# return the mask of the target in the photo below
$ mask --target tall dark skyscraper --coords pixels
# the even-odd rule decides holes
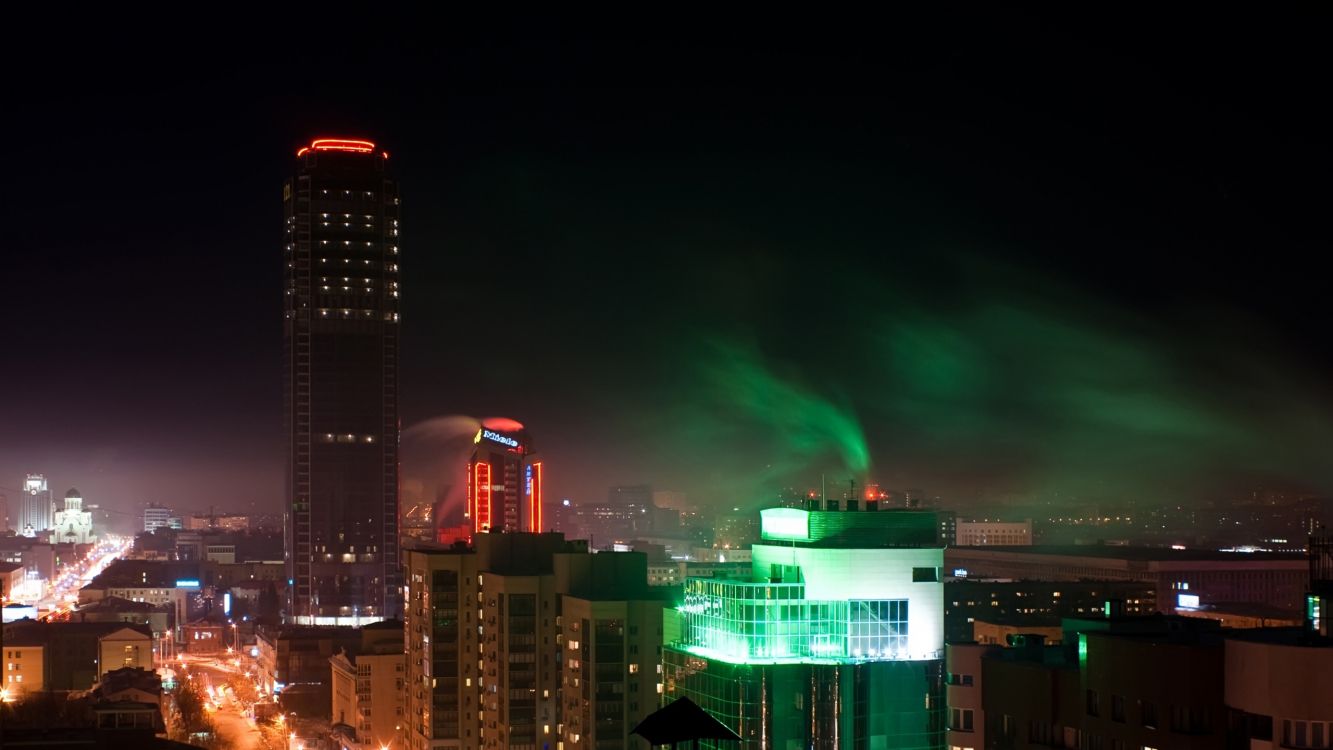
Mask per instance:
[[[398,472],[399,227],[400,201],[396,183],[387,176],[388,155],[366,140],[318,139],[298,151],[293,176],[284,184],[285,230],[284,348],[286,428],[289,441],[286,540],[286,554],[290,587],[287,620],[298,624],[351,625],[399,615]]]

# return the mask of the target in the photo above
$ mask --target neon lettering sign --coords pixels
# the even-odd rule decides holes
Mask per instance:
[[[516,448],[520,445],[518,440],[484,428],[481,432],[481,437],[492,441],[501,444]]]
[[[525,472],[525,489],[529,504],[529,531],[541,533],[542,527],[542,462],[535,462],[527,465]]]

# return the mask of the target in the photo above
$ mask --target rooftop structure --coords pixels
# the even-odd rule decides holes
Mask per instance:
[[[1303,555],[1283,553],[1245,553],[1159,548],[1092,545],[1067,546],[975,547],[950,548],[945,555],[949,570],[965,569],[969,577],[981,577],[1057,581],[1099,580],[1148,582],[1154,585],[1157,609],[1168,612],[1180,603],[1194,607],[1220,602],[1246,601],[1298,612],[1302,606],[1309,578],[1308,565]]]
[[[676,608],[664,657],[666,700],[687,696],[741,735],[744,747],[801,746],[865,742],[872,746],[939,748],[942,742],[943,558],[935,513],[905,510],[831,510],[782,507],[761,510],[760,543],[753,545],[750,580],[686,579],[684,603]],[[865,705],[855,721],[844,706]]]

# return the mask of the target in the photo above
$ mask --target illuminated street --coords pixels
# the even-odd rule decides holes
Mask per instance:
[[[44,582],[30,581],[23,588],[16,587],[10,600],[35,606],[40,617],[60,617],[69,612],[78,599],[79,590],[118,558],[127,554],[133,544],[133,538],[117,536],[106,536],[86,556],[60,568],[53,580]]]
[[[133,543],[132,538],[118,537],[108,537],[97,545],[89,554],[85,560],[61,570],[56,579],[48,588],[46,596],[37,603],[39,611],[57,615],[67,612],[77,600],[79,590],[118,558],[127,553]]]
[[[247,706],[237,698],[227,684],[234,676],[245,673],[235,663],[227,661],[231,656],[217,658],[197,657],[177,658],[170,667],[175,672],[178,680],[189,674],[194,680],[202,680],[202,689],[209,699],[208,707],[219,736],[226,747],[236,750],[253,750],[260,747],[262,733],[247,713]]]

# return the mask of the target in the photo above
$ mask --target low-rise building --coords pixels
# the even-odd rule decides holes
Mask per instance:
[[[1042,632],[1023,628],[1059,625],[1060,619],[1066,617],[1083,617],[1102,613],[1108,600],[1118,600],[1128,615],[1151,614],[1157,611],[1155,585],[1150,582],[1122,581],[1073,581],[985,580],[968,577],[969,570],[953,569],[955,577],[945,582],[945,633],[947,642],[956,643],[979,640],[974,623],[978,621],[1013,626],[1016,632]]]
[[[43,690],[87,690],[92,688],[106,672],[123,667],[153,668],[153,637],[147,626],[118,623],[78,622],[43,622],[24,620],[4,625],[4,650],[9,651],[22,647],[40,646],[42,650],[41,665]],[[31,684],[30,669],[25,661],[23,682]]]
[[[25,536],[0,536],[0,561],[19,564],[24,567],[28,580],[50,580],[54,577],[56,568],[54,546],[47,541]]]
[[[27,692],[39,692],[45,689],[44,641],[36,638],[24,636],[12,637],[7,631],[3,648],[3,683],[0,687],[4,688],[7,697],[17,699]]]
[[[683,581],[680,564],[675,562],[649,564],[647,568],[647,579],[648,585],[657,586],[669,586],[680,585]]]
[[[122,668],[107,672],[91,694],[94,723],[99,730],[136,730],[161,734],[167,730],[163,711],[161,678],[152,670],[139,668]]]
[[[205,547],[205,559],[210,562],[226,565],[236,564],[236,546],[233,544],[207,544]]]
[[[1027,546],[1033,544],[1032,525],[1031,518],[1018,522],[983,519],[974,521],[956,521],[954,532],[956,546]]]
[[[157,606],[147,602],[131,600],[116,596],[111,596],[81,605],[69,613],[69,620],[79,622],[120,622],[128,624],[147,625],[156,637],[160,638],[170,633],[170,608],[165,605]]]
[[[1333,743],[1333,632],[1328,619],[1329,602],[1333,600],[1333,539],[1311,538],[1307,566],[1309,588],[1301,627],[1224,629],[1218,619],[1190,616],[1125,616],[1119,602],[1109,602],[1104,616],[1065,619],[1061,646],[1046,645],[1041,635],[1011,635],[1008,648],[985,648],[972,644],[951,646],[951,664],[980,656],[980,684],[985,720],[983,737],[969,736],[951,726],[950,744],[954,750],[983,746],[997,750],[1023,750],[1055,747],[1103,750],[1178,748],[1185,750],[1273,750],[1277,748],[1329,748]],[[951,692],[957,709],[976,708]]]
[[[988,747],[985,735],[985,715],[981,689],[982,659],[996,650],[998,646],[974,644],[950,644],[947,648],[946,698],[949,709],[947,743],[950,750],[981,750]]]
[[[1153,584],[1157,609],[1166,612],[1174,608],[1183,596],[1192,606],[1204,606],[1220,602],[1245,602],[1277,607],[1299,614],[1308,585],[1308,565],[1304,555],[1292,553],[1238,553],[1160,548],[1089,545],[1059,546],[1040,545],[1024,547],[954,547],[946,551],[946,567],[950,570],[967,570],[969,577],[1020,580],[1066,581],[1134,581]]]
[[[26,570],[20,563],[0,561],[0,601],[9,601],[13,596],[11,592],[21,588],[26,578]]]
[[[79,591],[79,605],[110,597],[118,597],[137,602],[146,602],[155,606],[171,604],[176,589],[181,588],[197,589],[208,582],[203,577],[203,569],[198,563],[155,560],[117,559]]]
[[[124,701],[149,703],[161,707],[162,683],[160,676],[152,670],[134,667],[126,667],[108,671],[93,691],[93,699],[100,701],[120,702]]]
[[[250,520],[247,515],[237,514],[212,514],[208,515],[192,515],[183,519],[186,530],[209,530],[244,531],[250,528]]]
[[[1333,745],[1333,641],[1311,635],[1300,627],[1243,631],[1231,634],[1224,646],[1226,680],[1224,694],[1225,705],[1232,718],[1229,731],[1232,746],[1264,750],[1279,748],[1327,748]]]
[[[330,675],[330,658],[340,651],[372,650],[377,644],[396,641],[399,648],[403,646],[401,632],[396,633],[390,629],[367,627],[356,629],[340,627],[306,626],[258,627],[255,632],[261,685],[266,691],[279,697],[285,708],[309,717],[327,717],[331,706]]]
[[[1299,627],[1305,622],[1303,616],[1285,609],[1266,606],[1240,603],[1222,603],[1201,607],[1175,607],[1174,614],[1186,617],[1195,617],[1216,620],[1225,628],[1241,629]]]
[[[213,656],[223,653],[228,644],[226,643],[228,624],[219,612],[215,611],[184,625],[184,635],[185,653],[196,656]]]
[[[1004,617],[991,620],[976,619],[972,624],[973,630],[972,642],[983,645],[1007,645],[1015,636],[1026,635],[1038,635],[1043,637],[1047,645],[1060,645],[1063,641],[1063,628],[1060,618],[1051,618],[1022,617],[1012,621],[1006,621]]]

